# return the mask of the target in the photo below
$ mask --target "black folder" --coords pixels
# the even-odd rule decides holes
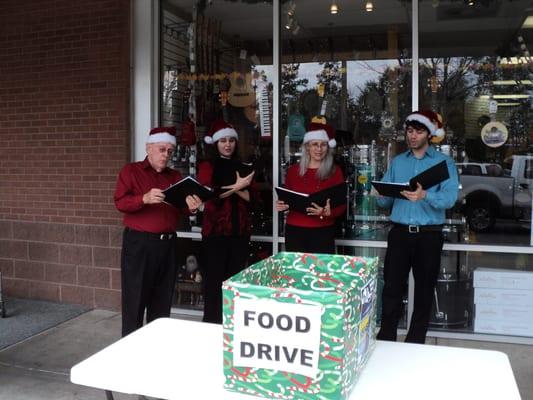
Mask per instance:
[[[439,163],[429,168],[421,173],[410,179],[410,182],[400,183],[394,183],[378,181],[372,181],[372,184],[381,195],[391,197],[406,198],[399,193],[404,190],[412,191],[416,190],[417,183],[420,183],[423,189],[426,190],[444,181],[449,178],[449,173],[445,159]]]
[[[201,184],[195,179],[189,176],[187,176],[163,191],[165,197],[164,201],[177,207],[182,208],[187,206],[185,199],[188,195],[196,195],[204,202],[214,197],[215,195],[214,191],[210,188]]]
[[[241,177],[246,177],[254,171],[254,165],[250,163],[243,163],[243,162],[220,158],[215,162],[214,167],[215,169],[219,169],[218,181],[217,183],[221,186],[228,186],[234,184],[236,181],[236,172],[238,172]]]
[[[294,210],[305,214],[308,207],[312,207],[311,203],[314,203],[321,207],[325,206],[328,199],[330,199],[330,205],[332,209],[340,205],[346,204],[347,188],[345,182],[337,185],[333,186],[311,194],[308,194],[294,191],[281,187],[276,187],[275,189],[279,200],[284,202],[289,205],[290,210]]]
[[[371,181],[372,184],[379,193],[384,196],[391,197],[400,198],[405,199],[406,198],[399,193],[405,190],[410,191],[412,190],[409,183],[393,183],[378,181]]]

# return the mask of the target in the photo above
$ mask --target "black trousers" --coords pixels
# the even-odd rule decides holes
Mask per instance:
[[[171,238],[160,239],[157,235],[134,231],[126,228],[124,232],[121,260],[122,306],[122,336],[124,337],[142,326],[145,309],[147,322],[170,315],[170,311],[175,283],[177,262],[176,247],[178,242],[174,233]]]
[[[414,307],[411,321],[405,341],[415,343],[424,343],[426,337],[433,300],[435,287],[440,267],[441,253],[443,245],[443,239],[442,232],[434,231],[411,233],[393,226],[388,236],[388,245],[384,265],[384,286],[382,296],[382,306],[381,327],[377,339],[395,341],[397,337],[397,328],[403,309],[403,297],[406,292],[409,272],[412,267],[415,285],[414,292]]]
[[[297,227],[299,226],[285,225],[285,250],[295,252],[314,253],[335,254],[335,225],[319,228]]]
[[[209,237],[203,239],[203,246],[204,254],[202,255],[203,263],[204,311],[203,322],[222,323],[222,282],[245,268],[247,259],[249,254],[249,237],[237,236],[226,236],[224,237]]]

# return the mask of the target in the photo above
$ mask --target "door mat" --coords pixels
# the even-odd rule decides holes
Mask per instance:
[[[0,350],[31,337],[39,333],[58,325],[83,313],[90,310],[88,307],[80,305],[63,304],[45,301],[13,298],[6,298],[4,302],[6,310],[6,318],[0,318]]]

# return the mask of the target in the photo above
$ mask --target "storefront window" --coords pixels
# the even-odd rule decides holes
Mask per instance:
[[[238,148],[240,159],[244,162],[253,164],[255,172],[253,194],[251,205],[253,240],[250,244],[249,262],[253,263],[272,254],[272,202],[272,86],[266,71],[272,71],[272,5],[264,2],[207,1],[163,0],[161,4],[160,33],[160,124],[167,126],[176,126],[178,133],[178,147],[171,161],[171,167],[180,170],[183,175],[197,176],[199,163],[208,158],[210,149],[203,139],[208,132],[213,121],[221,118],[234,127],[238,134]],[[200,233],[202,224],[202,215],[183,218],[180,228],[178,275],[176,285],[175,305],[183,309],[203,310],[202,284],[204,260]]]
[[[430,108],[442,115],[446,131],[445,140],[436,144],[437,148],[453,157],[459,168],[462,188],[453,215],[457,228],[465,233],[461,240],[465,243],[482,243],[531,245],[531,178],[529,170],[533,121],[530,72],[531,61],[527,47],[533,39],[531,31],[525,24],[528,13],[528,4],[521,2],[493,1],[489,2],[441,2],[420,2],[420,49],[419,100],[420,108]],[[465,223],[460,223],[461,217],[465,217]]]
[[[376,4],[351,2],[337,4],[337,13],[332,12],[330,3],[308,0],[283,3],[281,22],[282,41],[280,146],[281,153],[280,183],[283,184],[287,168],[299,160],[303,135],[307,127],[314,117],[322,117],[335,129],[336,149],[336,162],[342,169],[348,185],[347,197],[348,205],[346,215],[338,220],[337,238],[384,241],[389,223],[385,211],[378,208],[374,197],[370,195],[372,179],[379,180],[387,168],[390,158],[403,147],[402,117],[411,110],[411,54],[410,3],[391,1]],[[284,224],[281,219],[279,232],[282,236]]]
[[[233,1],[195,2],[180,0],[166,0],[161,2],[160,71],[160,124],[178,127],[178,148],[172,159],[172,167],[179,170],[185,175],[196,176],[198,163],[205,159],[209,150],[203,139],[215,119],[222,118],[234,126],[239,136],[238,147],[241,160],[254,165],[256,195],[253,202],[253,234],[258,235],[272,235],[272,87],[264,68],[271,70],[272,54],[272,5],[263,2],[254,4]],[[201,216],[184,220],[180,231],[200,231]]]
[[[209,1],[161,0],[160,123],[179,127],[179,145],[172,164],[185,175],[196,175],[198,162],[207,157],[203,138],[215,118],[226,118],[239,132],[239,151],[242,159],[254,163],[258,196],[253,206],[253,232],[249,258],[252,263],[272,254],[274,248],[282,250],[285,222],[280,213],[278,236],[273,228],[272,191],[275,179],[282,186],[289,167],[300,160],[302,138],[314,116],[325,119],[334,128],[337,142],[335,161],[344,173],[347,185],[347,211],[337,222],[337,253],[384,257],[387,236],[390,226],[388,211],[378,208],[369,183],[381,178],[393,157],[406,149],[403,122],[412,109],[431,109],[442,115],[446,136],[434,146],[455,159],[462,187],[455,207],[447,212],[444,230],[445,243],[429,326],[436,335],[486,333],[532,337],[531,326],[511,319],[528,311],[513,302],[516,294],[505,289],[526,290],[531,269],[529,247],[533,243],[531,225],[533,174],[533,152],[530,148],[533,129],[529,45],[533,40],[526,3],[501,1],[469,2],[434,1],[418,3],[418,32],[414,32],[418,43],[412,43],[412,2],[325,2],[321,0],[289,0],[280,2],[280,42],[274,44],[272,3],[252,0],[234,1]],[[201,277],[202,252],[199,217],[184,219],[180,231],[180,265],[175,304],[183,308],[202,310]],[[487,274],[489,281],[501,279],[525,282],[526,287],[482,286],[478,280]],[[273,99],[274,67],[272,57],[280,49],[279,99]],[[413,299],[405,294],[405,312],[399,327],[405,328]],[[279,101],[279,115],[272,115],[272,102]],[[413,68],[414,46],[418,46],[417,68]],[[279,154],[273,154],[273,140],[278,140]],[[273,132],[274,120],[279,121],[279,131]],[[498,297],[499,305],[484,301]],[[277,162],[279,175],[272,177]]]

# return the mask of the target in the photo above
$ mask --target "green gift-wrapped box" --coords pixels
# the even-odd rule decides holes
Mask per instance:
[[[223,334],[225,389],[273,399],[347,399],[359,375],[375,344],[375,317],[378,258],[336,255],[281,252],[257,263],[235,275],[223,283]]]

